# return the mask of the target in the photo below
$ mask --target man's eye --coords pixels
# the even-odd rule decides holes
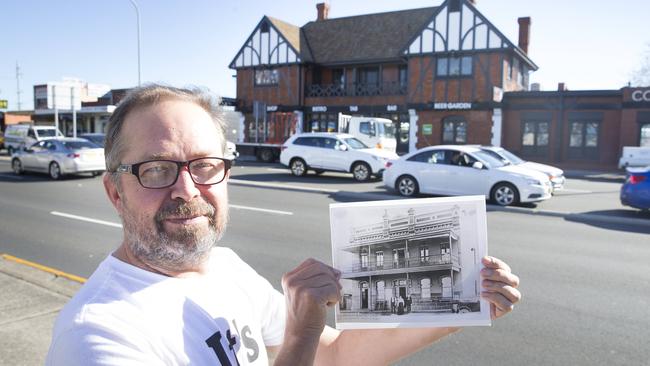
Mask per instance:
[[[168,171],[169,169],[169,167],[158,165],[160,166],[154,166],[148,167],[141,173],[144,174],[162,174]]]

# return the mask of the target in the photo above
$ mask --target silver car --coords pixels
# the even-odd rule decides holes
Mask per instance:
[[[104,156],[104,149],[86,139],[76,138],[59,138],[40,141],[23,150],[16,151],[12,156],[12,168],[15,174],[21,174],[26,171],[40,172],[48,173],[51,178],[56,180],[67,174],[90,173],[94,176],[102,174],[106,170]]]

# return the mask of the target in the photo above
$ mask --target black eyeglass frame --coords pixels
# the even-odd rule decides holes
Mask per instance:
[[[190,177],[194,184],[205,186],[215,185],[223,182],[233,164],[233,160],[219,157],[213,157],[210,156],[206,157],[202,157],[193,159],[186,161],[179,161],[164,159],[154,159],[132,164],[120,164],[114,172],[117,173],[127,173],[135,176],[142,187],[149,189],[164,189],[173,186],[178,180],[182,168],[187,166],[190,173]],[[157,161],[175,163],[177,166],[177,173],[175,178],[169,185],[158,187],[146,187],[141,181],[139,173],[139,167],[144,164],[152,162],[159,162]],[[217,159],[224,162],[224,173],[222,178],[218,182],[205,184],[206,183],[199,183],[195,181],[193,176],[189,170],[189,165],[194,162],[202,159]]]

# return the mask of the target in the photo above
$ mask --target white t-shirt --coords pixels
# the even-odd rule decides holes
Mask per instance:
[[[146,271],[121,261],[111,255],[105,259],[83,287],[62,310],[55,324],[52,341],[45,365],[266,365],[268,361],[266,347],[278,345],[282,343],[286,316],[284,297],[231,250],[219,247],[212,250],[209,271],[205,276],[186,279],[173,278]]]

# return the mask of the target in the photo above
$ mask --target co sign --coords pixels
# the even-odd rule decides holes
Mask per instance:
[[[646,102],[650,102],[650,89],[646,90],[637,90],[632,93],[632,100],[636,102],[640,102],[644,101]]]

